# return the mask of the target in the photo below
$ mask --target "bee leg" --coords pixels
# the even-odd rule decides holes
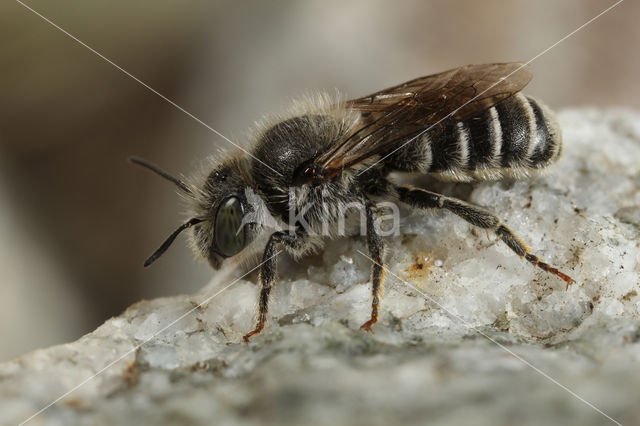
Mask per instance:
[[[541,261],[521,239],[494,214],[484,209],[457,199],[448,197],[422,189],[406,186],[396,186],[400,200],[415,207],[424,208],[436,208],[449,210],[473,225],[485,229],[493,230],[500,239],[512,250],[522,258],[523,257],[534,266],[538,267],[549,273],[556,275],[565,281],[567,287],[576,281],[547,263]]]
[[[243,336],[244,342],[249,342],[250,337],[261,332],[264,328],[268,311],[268,303],[271,290],[275,282],[276,270],[276,246],[282,244],[288,246],[294,246],[297,240],[296,234],[292,234],[287,231],[279,231],[272,234],[265,248],[263,255],[263,262],[260,270],[259,277],[262,287],[260,293],[258,305],[259,309],[257,322],[255,328],[247,334]]]
[[[361,329],[373,332],[371,326],[377,322],[378,318],[379,295],[384,274],[384,267],[382,259],[382,255],[384,247],[382,239],[377,232],[375,224],[376,211],[370,203],[366,205],[367,244],[370,256],[374,263],[372,269],[371,282],[372,280],[372,307],[370,319],[361,326]]]

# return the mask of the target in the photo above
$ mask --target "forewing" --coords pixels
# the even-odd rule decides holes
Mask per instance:
[[[362,118],[349,135],[323,154],[316,158],[315,162],[319,167],[321,177],[330,178],[340,173],[345,169],[373,156],[391,151],[428,130],[431,127],[450,117],[454,120],[462,120],[488,108],[522,90],[533,76],[525,63],[497,63],[495,64],[469,65],[432,75],[418,78],[364,97],[347,101],[345,106],[360,113]]]

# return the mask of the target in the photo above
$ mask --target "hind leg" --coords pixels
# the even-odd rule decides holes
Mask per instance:
[[[565,281],[567,289],[570,284],[575,282],[572,278],[546,263],[541,261],[521,239],[494,214],[484,209],[466,202],[422,189],[406,186],[396,186],[399,198],[403,202],[415,207],[426,209],[443,209],[448,210],[475,226],[492,231],[512,250],[522,258],[523,257],[534,266],[538,267],[549,273],[556,275]]]

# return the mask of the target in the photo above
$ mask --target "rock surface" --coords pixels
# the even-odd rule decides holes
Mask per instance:
[[[388,271],[380,321],[372,335],[357,329],[369,316],[369,261],[358,252],[367,250],[360,239],[346,238],[329,243],[323,252],[297,263],[282,257],[267,330],[246,345],[240,337],[252,328],[258,291],[255,273],[239,279],[220,274],[199,294],[139,302],[78,341],[37,351],[0,365],[0,424],[15,424],[30,419],[28,424],[304,424],[589,424],[635,424],[640,416],[640,247],[640,115],[629,110],[566,110],[559,115],[565,141],[565,156],[549,175],[530,181],[465,184],[439,184],[437,189],[491,208],[527,241],[537,254],[577,280],[566,292],[563,281],[523,262],[504,245],[449,213],[426,216],[414,212],[403,221],[401,236],[387,239]],[[31,419],[34,414],[63,395],[57,402]]]

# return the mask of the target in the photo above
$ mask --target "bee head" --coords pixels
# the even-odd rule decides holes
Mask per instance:
[[[188,199],[190,206],[190,215],[206,219],[194,227],[191,239],[191,245],[198,256],[205,258],[214,269],[219,269],[223,261],[240,253],[254,238],[254,225],[246,222],[247,216],[253,209],[246,197],[246,189],[251,187],[251,179],[248,169],[248,162],[243,158],[230,158],[219,165],[204,177],[204,181],[195,186],[193,193]]]
[[[236,158],[227,160],[206,175],[203,182],[197,185],[190,185],[181,180],[171,176],[153,164],[132,156],[129,160],[152,171],[175,184],[188,204],[190,219],[173,232],[165,241],[145,262],[144,267],[149,266],[166,251],[180,233],[189,228],[193,228],[191,236],[191,246],[198,256],[206,259],[214,269],[219,269],[225,259],[235,256],[243,250],[253,238],[252,224],[244,222],[246,213],[252,209],[245,196],[245,189],[249,186],[250,178],[247,168],[247,163],[244,159]]]

